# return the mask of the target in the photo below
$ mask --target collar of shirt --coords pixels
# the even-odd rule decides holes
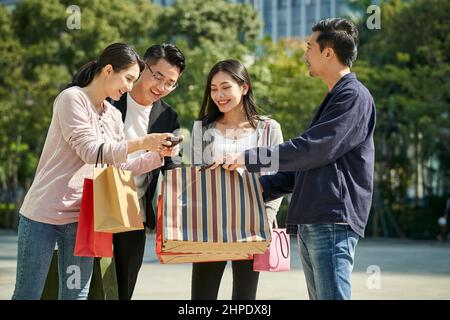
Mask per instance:
[[[356,79],[356,77],[355,73],[348,73],[339,79],[338,81],[333,87],[329,94],[333,94],[348,83],[348,82],[352,81]]]
[[[127,94],[127,107],[132,107],[136,108],[139,112],[140,113],[144,113],[149,114],[153,105],[154,104],[146,105],[148,106],[142,105],[137,102],[132,98],[131,94]]]

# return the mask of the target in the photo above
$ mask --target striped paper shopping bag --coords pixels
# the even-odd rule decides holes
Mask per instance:
[[[161,263],[166,264],[182,263],[205,262],[221,261],[240,260],[253,260],[253,254],[233,253],[199,253],[177,252],[164,252],[162,249],[162,224],[163,226],[162,217],[162,197],[163,196],[159,195],[158,200],[157,220],[156,229],[156,254]]]
[[[241,175],[235,171],[228,171],[221,168],[201,170],[197,167],[186,167],[166,171],[163,182],[162,251],[167,252],[214,253],[231,253],[252,254],[265,252],[270,244],[271,236],[261,190],[257,174],[245,172]]]

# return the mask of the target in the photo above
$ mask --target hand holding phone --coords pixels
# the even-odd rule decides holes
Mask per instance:
[[[177,145],[182,142],[184,137],[182,136],[177,136],[179,137],[173,136],[174,137],[169,137],[165,139],[173,144],[169,147],[171,148]]]

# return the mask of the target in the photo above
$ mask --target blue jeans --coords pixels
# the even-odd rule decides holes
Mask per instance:
[[[351,285],[350,278],[354,263],[355,250],[359,237],[348,225],[332,224],[299,224],[297,236],[300,250],[300,254],[307,285],[310,300],[342,300],[351,299]]]
[[[92,271],[93,262],[93,258],[85,257],[77,257],[73,255],[74,251],[77,227],[79,223],[74,223],[62,225],[54,225],[35,221],[27,218],[21,215],[18,230],[18,247],[16,281],[15,290],[12,299],[17,300],[36,300],[40,299],[43,291],[56,243],[58,244],[59,288],[59,299],[64,300],[87,299]]]

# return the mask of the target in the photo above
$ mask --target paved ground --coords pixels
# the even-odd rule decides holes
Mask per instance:
[[[355,269],[352,277],[353,289],[353,299],[450,299],[450,243],[439,243],[431,241],[396,240],[392,239],[365,239],[360,241],[357,247]],[[161,265],[156,258],[154,251],[154,234],[150,234],[147,240],[146,253],[134,295],[134,299],[190,299],[190,282],[191,264],[167,265]],[[291,271],[278,273],[261,272],[257,299],[308,299],[303,272],[301,268],[297,248],[296,239],[292,238],[291,244],[292,248]],[[0,229],[0,299],[10,299],[13,291],[15,280],[17,236],[13,232]],[[219,295],[219,299],[231,299],[231,269],[227,265]]]

